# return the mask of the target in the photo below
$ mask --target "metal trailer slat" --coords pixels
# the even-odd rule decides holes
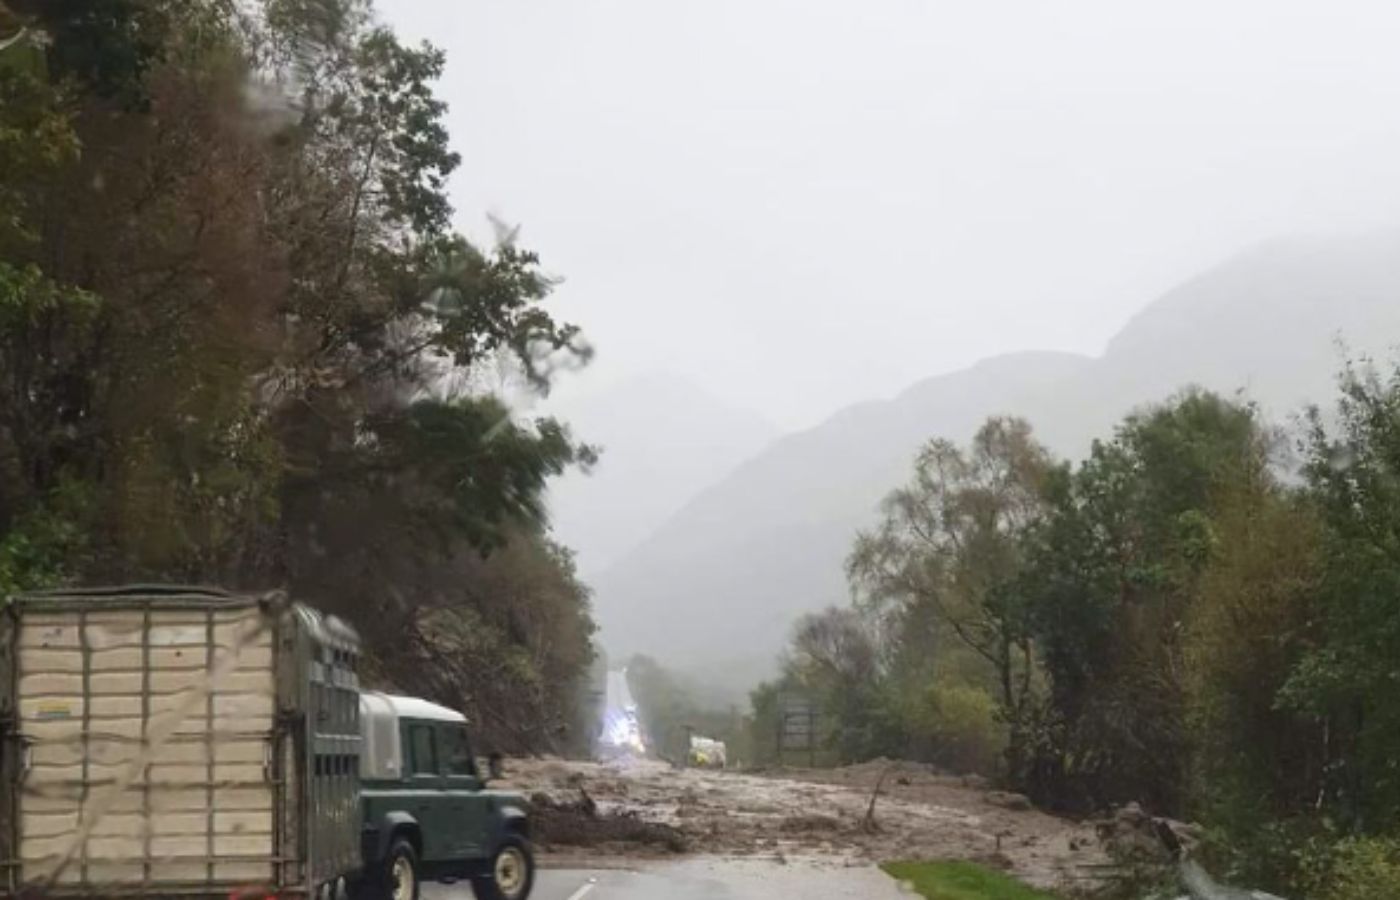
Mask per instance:
[[[5,648],[5,656],[0,667],[0,676],[9,680],[8,691],[0,692],[0,703],[4,703],[3,726],[5,731],[2,750],[4,763],[0,767],[0,783],[9,788],[4,805],[7,817],[0,839],[3,844],[5,867],[5,886],[9,894],[14,895],[19,891],[18,843],[20,807],[18,785],[20,760],[25,752],[18,726],[18,655],[19,629],[11,626],[0,645]],[[6,622],[13,622],[13,615],[6,615]]]
[[[82,700],[82,793],[80,802],[79,827],[82,827],[90,796],[91,776],[91,745],[90,728],[93,700],[91,688],[91,652],[88,640],[88,612],[84,610],[79,612],[78,631],[79,650],[82,660],[81,696]],[[79,850],[79,882],[89,883],[88,858],[89,842],[84,840]]]
[[[141,722],[141,743],[139,752],[144,752],[149,742],[148,734],[151,713],[150,700],[152,681],[151,664],[151,644],[152,614],[151,607],[147,604],[142,607],[141,661],[140,688],[142,697]],[[141,887],[146,890],[150,887],[153,873],[152,856],[152,839],[153,829],[146,827],[143,831],[142,866]],[[149,778],[142,778],[141,784],[142,823],[149,824],[153,813]]]
[[[211,860],[215,853],[214,840],[214,807],[215,800],[213,784],[216,778],[214,752],[214,743],[207,732],[214,725],[214,690],[212,686],[205,696],[206,731],[203,737],[207,777],[204,833],[207,850],[206,854]],[[205,644],[206,666],[207,671],[213,671],[215,659],[214,619],[212,610],[206,610]],[[215,865],[212,861],[207,864],[206,879],[211,886],[215,880]]]

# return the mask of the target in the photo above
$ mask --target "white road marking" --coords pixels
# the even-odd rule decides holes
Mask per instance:
[[[567,898],[567,900],[581,900],[597,886],[597,881],[596,877],[590,877],[587,883],[582,886]]]

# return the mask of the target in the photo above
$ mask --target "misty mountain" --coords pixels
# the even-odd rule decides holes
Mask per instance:
[[[781,438],[702,492],[633,551],[593,579],[605,644],[619,652],[645,651],[682,668],[706,668],[740,689],[770,671],[797,615],[848,599],[842,564],[856,529],[873,521],[881,497],[906,478],[919,443],[936,435],[964,442],[987,415],[1014,414],[1030,419],[1041,440],[1062,456],[1078,459],[1129,410],[1194,384],[1225,392],[1242,391],[1281,424],[1308,402],[1330,402],[1343,352],[1386,356],[1400,337],[1400,232],[1358,238],[1278,240],[1236,257],[1167,293],[1131,319],[1097,359],[1054,353],[1020,353],[989,359],[964,370],[923,380],[892,399],[848,407],[813,429]]]
[[[566,544],[576,550],[583,573],[597,572],[637,544],[694,495],[729,472],[739,462],[768,444],[779,431],[757,413],[725,404],[683,378],[666,372],[628,379],[558,411],[579,438],[602,448],[601,460],[588,474],[572,471],[550,486],[550,506],[555,534]]]

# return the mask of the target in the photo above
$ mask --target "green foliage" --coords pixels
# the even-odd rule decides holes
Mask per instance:
[[[7,255],[30,246],[35,238],[34,224],[27,218],[35,212],[39,197],[35,189],[76,158],[78,143],[72,125],[68,99],[64,92],[51,86],[41,73],[28,66],[0,65],[0,173],[0,250]]]
[[[1303,485],[1283,484],[1269,469],[1275,440],[1250,408],[1198,393],[1129,421],[1111,444],[1097,444],[1089,461],[1051,487],[1055,512],[1037,533],[1032,571],[1041,587],[1036,628],[1051,689],[1033,788],[1043,800],[1084,807],[1139,798],[1156,810],[1197,816],[1211,828],[1207,853],[1230,877],[1287,894],[1328,895],[1316,886],[1355,883],[1358,896],[1382,896],[1388,873],[1385,844],[1337,845],[1348,834],[1389,839],[1400,807],[1393,752],[1400,743],[1400,705],[1392,701],[1400,622],[1394,602],[1400,579],[1400,379],[1353,367],[1344,372],[1336,431],[1319,412],[1310,418]]]
[[[1183,652],[1186,673],[1187,723],[1193,747],[1191,766],[1193,812],[1238,837],[1260,834],[1273,824],[1313,812],[1324,773],[1324,730],[1315,717],[1281,706],[1279,696],[1297,663],[1319,639],[1317,593],[1320,577],[1320,528],[1313,505],[1274,486],[1259,491],[1243,486],[1221,501],[1216,523],[1220,545],[1186,616]]]
[[[386,501],[394,497],[408,509],[402,524],[413,532],[442,541],[464,539],[473,546],[488,549],[503,544],[506,528],[523,524],[542,529],[546,519],[543,495],[547,479],[587,456],[588,450],[572,443],[568,429],[553,419],[540,419],[528,427],[513,420],[510,410],[494,398],[420,401],[406,407],[367,417],[362,424],[361,439],[347,451],[345,488],[353,491],[357,483]]]
[[[917,456],[911,483],[886,497],[879,526],[858,536],[846,566],[857,604],[803,617],[795,627],[782,683],[813,698],[820,708],[826,745],[839,761],[848,762],[883,755],[927,761],[961,771],[1022,774],[1040,684],[1031,634],[1030,606],[1021,570],[1026,536],[1044,513],[1045,484],[1056,472],[1045,449],[1035,442],[1025,421],[993,418],[980,429],[966,451],[946,441],[930,441]]]
[[[826,727],[825,742],[841,762],[857,761],[878,752],[877,729],[881,714],[880,669],[875,635],[859,612],[853,609],[832,607],[822,612],[803,616],[794,627],[790,656],[784,667],[785,680],[818,703]]]
[[[935,682],[926,688],[921,706],[910,718],[911,725],[938,742],[933,760],[954,771],[989,773],[998,772],[1007,739],[1006,729],[1000,717],[997,702],[987,690],[976,686]]]
[[[530,383],[540,387],[548,386],[548,371],[544,364],[551,354],[562,352],[586,361],[591,352],[582,342],[579,328],[557,323],[534,303],[547,297],[554,283],[539,271],[537,254],[517,248],[515,232],[504,232],[493,254],[485,254],[459,237],[435,243],[420,265],[424,273],[421,286],[438,327],[434,348],[460,366],[470,366],[504,350],[519,360]]]
[[[911,883],[916,893],[929,900],[1057,900],[1056,895],[1030,887],[1002,873],[965,861],[935,861],[931,862],[891,862],[882,864],[881,868],[894,878]]]
[[[904,623],[926,616],[931,638],[955,642],[982,659],[989,682],[995,685],[1000,717],[1009,727],[1008,764],[1014,778],[1020,778],[1025,763],[1026,727],[1035,704],[1035,666],[1028,595],[1022,577],[1024,538],[1044,515],[1045,485],[1055,469],[1047,451],[1033,440],[1028,423],[1019,420],[993,418],[981,427],[966,453],[947,441],[931,441],[918,455],[911,484],[890,494],[883,503],[884,518],[876,530],[859,535],[846,566],[857,599],[874,617]],[[905,645],[916,637],[906,629],[897,642]]]
[[[58,79],[75,79],[87,90],[102,98],[115,97],[129,102],[143,97],[143,85],[152,67],[159,62],[172,36],[173,16],[171,6],[162,0],[9,0],[20,14],[32,14],[37,25],[49,35],[53,44],[49,54],[49,67]]]
[[[548,478],[594,457],[556,420],[522,421],[492,397],[453,393],[481,365],[515,364],[543,392],[555,363],[588,356],[576,327],[556,321],[543,305],[554,283],[512,232],[483,250],[451,232],[446,178],[458,165],[433,86],[445,63],[441,52],[401,44],[362,0],[274,0],[256,5],[217,0],[7,0],[47,50],[45,66],[0,65],[0,590],[62,582],[179,579],[259,588],[279,584],[360,624],[384,678],[466,708],[503,747],[556,746],[591,656],[589,598],[566,551],[549,541],[543,496]],[[300,96],[280,96],[272,85],[296,84]]]
[[[80,568],[87,548],[90,507],[90,499],[83,485],[74,483],[60,484],[43,505],[12,521],[0,539],[0,599],[20,591],[40,589],[56,586]]]
[[[46,319],[52,317],[68,318],[81,326],[89,325],[99,312],[100,302],[96,296],[82,289],[60,285],[45,276],[38,266],[31,264],[20,266],[0,261],[0,328],[8,336],[39,325]]]
[[[588,590],[578,582],[570,553],[536,534],[514,533],[488,558],[466,553],[424,570],[398,560],[387,560],[390,570],[359,569],[332,585],[326,575],[309,586],[308,590],[357,590],[355,606],[378,609],[378,627],[364,634],[377,660],[379,681],[466,711],[474,723],[478,737],[493,749],[516,753],[544,750],[558,753],[575,744],[574,692],[569,689],[593,661]],[[391,591],[398,596],[373,597],[375,590]],[[368,581],[368,591],[355,583]],[[331,606],[331,597],[317,598]]]
[[[1342,842],[1337,848],[1325,878],[1312,895],[1320,900],[1400,900],[1400,843],[1393,839],[1355,839]]]
[[[1197,819],[1207,830],[1201,856],[1230,880],[1323,900],[1396,896],[1400,810],[1400,693],[1400,412],[1400,365],[1383,374],[1371,365],[1347,366],[1335,417],[1312,411],[1302,441],[1302,479],[1281,475],[1278,436],[1249,404],[1194,390],[1130,416],[1078,466],[1057,466],[1036,450],[1024,428],[990,421],[968,451],[934,440],[919,457],[911,484],[889,495],[880,527],[860,536],[847,564],[858,605],[800,621],[781,681],[753,693],[754,721],[760,730],[774,727],[778,687],[803,689],[821,701],[833,746],[844,760],[882,754],[933,761],[954,768],[984,768],[991,748],[1008,745],[1009,776],[1044,804],[1087,812],[1134,800],[1156,813]]]
[[[777,738],[781,715],[779,704],[783,685],[775,680],[761,683],[749,693],[750,711],[743,728],[743,739],[748,749],[747,760],[756,765],[773,765],[779,763]]]
[[[1185,807],[1190,750],[1186,721],[1182,628],[1219,544],[1217,517],[1224,492],[1244,486],[1267,489],[1272,435],[1260,425],[1255,409],[1202,392],[1188,392],[1170,403],[1128,418],[1111,442],[1096,442],[1087,462],[1049,481],[1053,511],[1033,533],[1026,576],[1034,610],[1034,627],[1050,687],[1049,708],[1041,724],[1032,790],[1041,800],[1081,808],[1138,800],[1157,810],[1179,814]]]
[[[1337,850],[1345,840],[1331,820],[1313,814],[1273,819],[1253,818],[1247,828],[1238,828],[1238,817],[1225,808],[1226,817],[1219,820],[1208,819],[1203,842],[1197,853],[1221,879],[1233,884],[1244,884],[1287,897],[1314,897],[1328,881]]]
[[[1383,377],[1374,368],[1351,366],[1343,373],[1335,434],[1328,430],[1320,413],[1312,415],[1305,470],[1323,525],[1324,572],[1320,589],[1324,638],[1308,648],[1282,691],[1281,700],[1286,707],[1310,714],[1325,722],[1330,738],[1325,750],[1327,775],[1322,791],[1334,815],[1351,826],[1368,830],[1393,827],[1400,810],[1400,774],[1396,768],[1396,747],[1400,745],[1400,703],[1394,688],[1400,677],[1400,620],[1394,599],[1400,594],[1400,368]]]

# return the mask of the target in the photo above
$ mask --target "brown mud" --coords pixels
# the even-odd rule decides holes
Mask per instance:
[[[971,859],[1003,869],[1033,884],[1048,887],[1082,886],[1095,880],[1109,863],[1092,824],[1071,821],[1028,808],[1012,796],[989,791],[981,781],[945,775],[916,764],[880,761],[836,769],[775,769],[759,772],[729,772],[677,768],[649,760],[623,760],[604,764],[543,759],[512,761],[508,785],[534,798],[539,841],[546,856],[604,861],[608,858],[666,856],[681,852],[822,861],[835,865],[862,865],[900,859]],[[872,793],[884,773],[872,823],[867,817]]]

